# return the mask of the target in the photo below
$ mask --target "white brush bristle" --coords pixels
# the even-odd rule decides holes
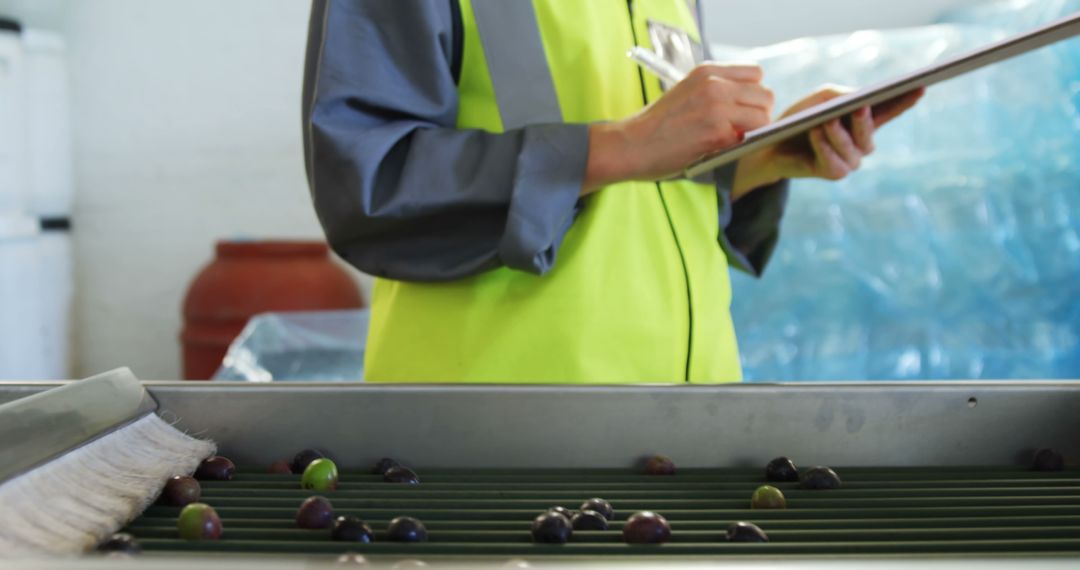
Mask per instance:
[[[189,437],[154,414],[145,417],[0,485],[0,557],[37,553],[72,554],[87,551],[143,511],[155,498],[169,477],[192,472],[202,459],[216,452],[214,443]]]

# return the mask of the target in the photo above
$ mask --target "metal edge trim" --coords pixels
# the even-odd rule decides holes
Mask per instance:
[[[0,484],[24,474],[130,424],[154,412],[158,404],[128,368],[121,368],[79,381],[65,382],[51,389],[0,405],[0,477]]]

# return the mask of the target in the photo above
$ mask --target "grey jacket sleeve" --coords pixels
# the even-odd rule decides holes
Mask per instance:
[[[780,224],[788,198],[789,182],[785,180],[753,190],[732,203],[730,197],[732,192],[735,163],[719,168],[716,172],[721,233],[719,241],[729,260],[729,265],[755,277],[760,277],[772,254],[778,240]]]
[[[454,62],[456,2],[441,0],[351,1],[315,0],[312,11],[304,85],[303,112],[306,166],[315,209],[331,246],[342,258],[369,274],[403,280],[440,281],[457,279],[502,266],[542,274],[553,266],[556,251],[575,215],[588,152],[588,126],[568,124],[535,125],[498,134],[455,128],[458,105]]]

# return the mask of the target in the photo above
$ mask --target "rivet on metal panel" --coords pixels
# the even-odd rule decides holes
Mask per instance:
[[[967,404],[969,408],[974,408],[978,405],[978,401],[976,397],[973,396],[968,399]]]

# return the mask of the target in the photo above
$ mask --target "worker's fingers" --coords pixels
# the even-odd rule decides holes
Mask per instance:
[[[739,132],[744,133],[758,129],[768,125],[771,121],[770,116],[767,112],[758,107],[741,106],[737,106],[726,110],[726,118],[735,129]]]
[[[734,92],[736,102],[741,105],[760,108],[770,115],[771,115],[775,98],[773,92],[769,89],[760,84],[746,83],[736,83]]]
[[[823,128],[815,128],[810,133],[809,138],[815,157],[817,174],[821,177],[831,180],[838,180],[843,178],[850,172],[850,168],[845,160],[836,152],[828,141]]]
[[[851,88],[835,85],[827,85],[820,88],[815,92],[799,101],[784,112],[783,117],[785,117],[836,98],[851,92]]]
[[[712,77],[717,77],[737,82],[743,82],[758,83],[762,81],[764,74],[760,66],[752,64],[724,64],[712,62],[706,62],[699,65],[690,73],[688,77],[695,80],[700,80]]]
[[[881,103],[873,107],[873,115],[876,126],[879,127],[891,121],[899,116],[915,105],[925,94],[925,88],[920,88],[913,91]]]
[[[851,131],[852,138],[857,148],[861,151],[864,156],[871,154],[874,150],[873,136],[875,131],[875,126],[873,116],[869,107],[865,107],[852,114],[851,119],[852,126]]]
[[[862,157],[862,153],[857,147],[851,135],[844,127],[839,119],[827,122],[824,126],[824,129],[827,140],[831,146],[852,170],[859,168]]]
[[[774,97],[772,91],[760,84],[754,83],[740,83],[717,77],[709,77],[701,84],[699,89],[693,92],[693,97],[702,97],[707,101],[715,105],[729,106],[736,105],[755,107],[761,109],[771,116]]]

